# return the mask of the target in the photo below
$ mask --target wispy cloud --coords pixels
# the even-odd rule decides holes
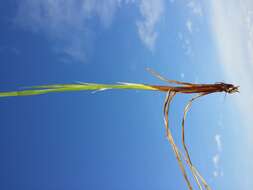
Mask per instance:
[[[160,20],[161,17],[164,11],[164,4],[165,4],[164,0],[140,0],[139,8],[142,16],[142,19],[138,21],[137,20],[137,25],[140,38],[145,45],[151,50],[153,50],[155,45],[156,40],[158,35],[158,33],[156,30],[156,26]]]
[[[241,122],[236,130],[241,131],[237,134],[237,138],[231,141],[231,146],[239,144],[242,148],[240,152],[237,152],[233,160],[238,162],[241,167],[239,168],[238,177],[243,173],[244,179],[241,184],[243,189],[252,189],[253,182],[251,181],[252,176],[250,175],[253,168],[253,165],[250,161],[245,163],[245,159],[248,159],[253,153],[251,146],[253,144],[252,131],[252,125],[253,119],[252,115],[253,111],[253,100],[252,96],[253,88],[252,82],[253,82],[253,27],[253,1],[245,0],[241,1],[233,0],[229,1],[225,0],[214,0],[210,2],[210,13],[212,28],[216,46],[219,54],[219,60],[227,81],[228,81],[234,84],[240,85],[240,94],[231,97],[234,103],[234,110],[236,110],[237,118],[230,118]]]
[[[243,140],[249,144],[253,144],[252,132],[252,128],[251,128],[253,120],[252,116],[253,110],[253,100],[252,96],[253,88],[252,82],[253,82],[253,34],[253,1],[239,1],[233,0],[229,1],[223,0],[213,0],[211,3],[211,21],[215,42],[219,53],[220,63],[227,79],[229,82],[240,85],[241,93],[233,97],[241,114],[242,122],[240,126],[241,135],[243,135]],[[253,153],[251,149],[246,151]]]
[[[185,30],[179,32],[178,35],[180,40],[182,44],[182,47],[185,53],[185,55],[190,56],[194,56],[194,50],[192,44],[192,36],[198,32],[200,31],[199,25],[200,23],[200,19],[203,15],[203,11],[202,6],[199,0],[187,0],[185,5],[184,5],[187,9],[185,10],[187,10],[185,15],[188,17],[186,17],[185,26]]]
[[[70,57],[80,61],[85,61],[87,55],[87,51],[90,49],[92,36],[91,29],[88,22],[91,18],[97,18],[104,27],[109,27],[112,21],[117,8],[120,2],[119,0],[109,0],[105,1],[93,0],[79,0],[75,1],[69,0],[64,1],[58,0],[20,0],[18,6],[18,12],[15,21],[25,29],[43,33],[50,37],[56,43],[54,48],[58,53],[62,53]]]
[[[215,141],[217,146],[218,152],[222,152],[222,148],[221,135],[220,134],[216,134],[215,137]]]
[[[223,172],[221,167],[220,164],[220,160],[222,149],[222,145],[221,136],[220,134],[216,134],[214,137],[215,142],[217,147],[217,152],[213,157],[212,159],[214,166],[213,176],[216,177],[223,176]]]
[[[185,55],[189,56],[193,56],[193,52],[191,42],[189,38],[185,35],[182,34],[184,33],[179,32],[178,34],[178,38],[181,42],[182,46],[182,48],[184,51]]]
[[[218,168],[219,166],[220,159],[220,155],[219,154],[215,154],[213,157],[213,161],[215,168]]]
[[[203,10],[201,5],[199,1],[197,0],[190,0],[187,5],[191,10],[192,13],[196,15],[201,16],[203,15]]]
[[[98,0],[75,0],[77,1],[67,0],[63,1],[59,0],[20,0],[18,3],[18,11],[15,19],[15,23],[27,30],[43,34],[50,38],[53,43],[53,50],[57,53],[71,59],[74,59],[84,63],[90,51],[92,51],[94,32],[92,28],[91,21],[97,20],[105,29],[109,27],[113,21],[118,8],[128,4],[137,5],[139,9],[142,18],[136,18],[137,28],[137,33],[142,41],[148,49],[153,50],[155,45],[158,34],[156,27],[164,10],[164,0],[108,0],[104,1]]]
[[[180,74],[181,79],[184,79],[185,75],[183,72],[181,73]]]
[[[186,26],[188,31],[190,32],[188,33],[192,33],[193,31],[192,22],[189,18],[186,22]]]

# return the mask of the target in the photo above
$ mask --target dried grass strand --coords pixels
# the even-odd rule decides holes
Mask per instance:
[[[185,122],[187,114],[194,100],[196,100],[196,99],[206,95],[210,93],[201,93],[191,99],[187,104],[185,107],[184,111],[184,115],[182,121],[182,142],[184,149],[184,150],[186,154],[186,161],[189,166],[192,173],[194,177],[196,182],[198,185],[200,189],[202,189],[198,179],[199,178],[204,186],[206,190],[211,190],[210,186],[209,186],[201,175],[193,165],[190,157],[188,149],[185,142]]]
[[[181,171],[187,184],[189,190],[193,190],[192,186],[189,179],[188,178],[186,171],[181,158],[181,154],[177,146],[174,141],[172,134],[169,127],[169,116],[168,118],[169,112],[169,107],[171,102],[173,98],[176,94],[177,93],[173,91],[169,91],[166,96],[164,104],[164,120],[166,131],[166,136],[168,140],[172,147],[173,151],[175,155]]]
[[[195,85],[195,84],[184,82],[179,81],[175,80],[171,80],[167,79],[166,78],[162,76],[158,73],[152,69],[150,68],[146,68],[147,71],[153,76],[165,82],[177,84],[182,85],[191,85],[189,86]]]
[[[164,113],[165,117],[164,122],[165,120],[166,135],[172,147],[175,154],[180,168],[186,182],[188,187],[188,189],[192,190],[193,188],[190,181],[188,177],[181,158],[183,155],[184,160],[189,163],[188,164],[190,168],[194,178],[200,190],[203,190],[201,185],[198,179],[198,175],[195,174],[195,170],[197,169],[193,169],[193,165],[188,162],[191,162],[190,159],[189,159],[182,154],[180,150],[175,143],[171,132],[169,128],[169,107],[171,102],[173,98],[176,94],[176,92],[170,91],[169,91],[166,96],[164,106]]]

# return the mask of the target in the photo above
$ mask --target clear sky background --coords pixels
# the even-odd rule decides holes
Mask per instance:
[[[253,99],[251,94],[253,90],[251,83],[253,79],[253,3],[249,0],[211,0],[207,1],[193,0],[69,0],[13,0],[0,2],[0,90],[4,91],[42,84],[82,82],[110,83],[127,82],[165,84],[144,71],[148,67],[152,68],[168,78],[192,82],[204,83],[225,82],[240,85],[240,94],[229,95],[221,94],[210,95],[195,102],[188,116],[186,124],[186,136],[193,162],[207,180],[213,189],[251,190],[253,185],[252,176],[253,165],[252,160],[253,151],[252,124]],[[46,190],[116,189],[146,190],[161,189],[187,189],[171,148],[165,137],[162,110],[165,94],[153,91],[128,91],[74,92],[25,97],[2,98],[0,104],[0,189],[5,190]],[[171,106],[170,122],[176,141],[180,146],[180,125],[184,107],[191,95],[177,95]]]

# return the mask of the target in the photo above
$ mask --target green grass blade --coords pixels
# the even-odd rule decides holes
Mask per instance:
[[[30,89],[17,91],[1,92],[0,93],[0,97],[4,97],[23,96],[29,96],[45,94],[55,92],[80,91],[96,91],[112,89],[118,89],[120,90],[125,89],[146,90],[159,90],[151,86],[143,84],[129,83],[110,84],[106,84],[86,83],[81,83],[79,84],[60,84],[48,85],[32,86]]]

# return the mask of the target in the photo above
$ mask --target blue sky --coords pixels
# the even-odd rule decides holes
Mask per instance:
[[[1,91],[12,90],[40,84],[83,82],[112,83],[120,81],[142,83],[165,84],[146,72],[147,67],[153,68],[167,78],[202,83],[212,83],[221,81],[240,85],[240,94],[230,95],[218,94],[207,96],[195,102],[188,116],[186,124],[186,135],[193,161],[207,180],[213,189],[238,189],[249,190],[252,186],[252,162],[250,158],[252,154],[252,103],[252,82],[253,3],[247,0],[241,1],[212,0],[204,2],[197,0],[109,0],[105,1],[91,0],[66,1],[52,0],[16,0],[0,2],[0,53],[1,67],[0,71]],[[61,94],[51,94],[32,97],[1,98],[0,107],[1,118],[0,125],[0,189],[111,189],[187,189],[171,148],[165,137],[163,122],[162,109],[165,94],[145,91],[105,91],[96,93],[86,92],[73,92]],[[170,115],[170,123],[177,142],[180,146],[180,125],[184,107],[191,96],[177,95],[172,104]]]

